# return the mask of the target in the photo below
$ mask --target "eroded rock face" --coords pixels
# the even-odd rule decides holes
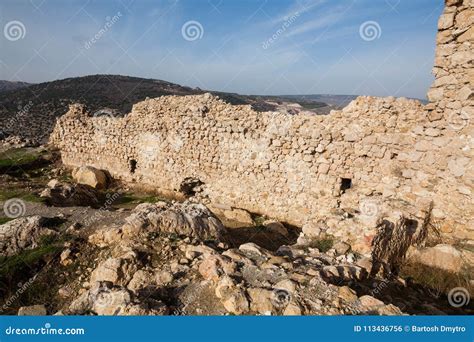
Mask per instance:
[[[57,233],[47,227],[48,219],[40,216],[32,216],[30,217],[24,217],[15,219],[0,226],[0,255],[5,256],[13,255],[25,249],[29,249],[38,247],[41,236]]]
[[[194,237],[203,240],[222,240],[225,234],[225,228],[219,220],[203,205],[189,202],[181,203],[168,204],[164,202],[160,202],[155,204],[144,203],[139,205],[135,208],[134,212],[127,220],[127,222],[122,229],[126,236],[145,231],[157,231],[169,233],[174,233],[183,236]]]
[[[39,195],[45,199],[46,203],[53,206],[63,207],[74,206],[85,206],[98,207],[100,204],[98,193],[91,186],[80,184],[72,184],[59,182],[58,180],[53,180],[48,183],[48,187]]]

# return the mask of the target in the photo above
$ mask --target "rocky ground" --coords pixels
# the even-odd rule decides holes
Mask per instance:
[[[448,291],[457,285],[473,291],[469,273],[451,273],[406,262],[396,273],[373,273],[371,255],[361,255],[352,251],[350,246],[325,235],[308,243],[298,243],[299,228],[236,209],[224,212],[216,208],[207,208],[193,198],[165,198],[114,182],[96,170],[84,168],[72,172],[63,168],[56,154],[43,148],[12,149],[10,145],[0,150],[0,203],[4,209],[0,221],[0,303],[3,314],[160,315],[231,315],[254,314],[260,315],[421,314],[474,314],[468,303],[457,308],[448,301]]]

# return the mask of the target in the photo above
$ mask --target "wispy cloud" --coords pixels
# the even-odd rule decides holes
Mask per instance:
[[[294,27],[289,30],[286,36],[288,37],[306,33],[309,32],[332,25],[340,21],[344,16],[337,10],[330,13],[325,13],[320,15],[314,19],[306,21],[301,24]]]
[[[296,14],[301,15],[307,12],[309,12],[318,7],[326,3],[328,0],[299,0],[293,5],[286,9],[285,12],[268,21],[267,24],[272,25],[280,24]]]

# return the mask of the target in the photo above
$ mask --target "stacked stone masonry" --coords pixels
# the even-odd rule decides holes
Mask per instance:
[[[93,116],[83,105],[73,105],[65,116],[59,118],[50,141],[61,150],[63,162],[71,167],[87,165],[109,171],[113,177],[163,191],[177,191],[185,178],[194,177],[204,183],[202,195],[214,206],[222,208],[241,208],[303,227],[305,234],[310,237],[324,231],[350,242],[355,250],[366,252],[374,234],[375,221],[380,217],[402,212],[422,221],[428,203],[433,203],[432,219],[446,241],[474,239],[474,208],[472,199],[474,174],[472,158],[474,153],[473,42],[474,0],[457,1],[448,1],[440,19],[434,72],[436,79],[428,94],[431,103],[423,106],[419,101],[402,98],[359,97],[341,111],[333,111],[327,116],[302,114],[293,116],[274,112],[257,113],[248,106],[232,106],[209,94],[192,96],[170,96],[146,100],[136,104],[128,115],[122,118],[110,116]]]

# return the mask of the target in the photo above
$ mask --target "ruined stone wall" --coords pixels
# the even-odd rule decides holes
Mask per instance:
[[[259,113],[246,106],[231,106],[209,94],[183,97],[172,96],[146,100],[135,105],[125,118],[92,117],[81,104],[72,106],[69,112],[58,120],[50,142],[60,148],[64,164],[72,166],[88,165],[107,170],[116,178],[149,186],[154,189],[176,191],[187,177],[195,177],[205,184],[203,194],[213,206],[224,208],[237,207],[302,226],[308,238],[325,231],[352,243],[354,249],[366,252],[374,233],[374,224],[377,218],[401,211],[421,221],[430,202],[434,203],[433,218],[446,239],[474,239],[474,207],[472,203],[474,172],[472,165],[473,143],[472,104],[472,23],[460,34],[472,16],[464,13],[473,10],[473,1],[464,0],[464,6],[461,1],[449,1],[441,20],[435,69],[436,80],[429,96],[433,102],[425,106],[414,100],[387,98],[359,97],[341,111],[333,111],[329,116],[299,115],[292,116],[271,112]],[[468,117],[452,115],[458,109],[468,113]],[[453,23],[446,23],[454,12]]]

